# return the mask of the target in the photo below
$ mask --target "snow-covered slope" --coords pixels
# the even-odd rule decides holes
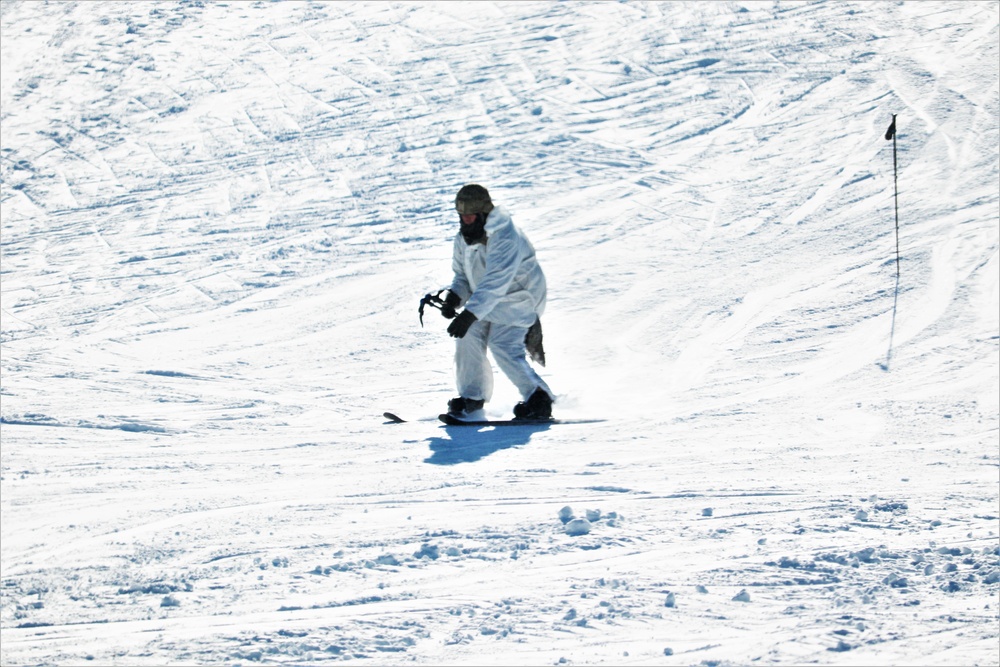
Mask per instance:
[[[996,2],[810,3],[391,3],[13,2],[1,3],[2,273],[2,515],[0,613],[3,664],[318,664],[360,658],[381,664],[998,664],[1000,375],[1000,21]],[[454,193],[464,182],[484,183],[532,238],[549,280],[545,376],[558,395],[557,415],[606,419],[598,424],[487,430],[443,428],[433,418],[453,395],[450,340],[433,311],[419,327],[418,298],[449,283]],[[898,113],[899,277],[897,282],[892,146],[882,135]],[[500,377],[490,414],[507,416],[518,397]],[[383,424],[383,409],[413,420],[401,425]]]

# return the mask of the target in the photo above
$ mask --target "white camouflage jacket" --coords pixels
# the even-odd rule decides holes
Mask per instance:
[[[456,235],[453,251],[454,280],[449,290],[461,297],[464,307],[476,315],[477,319],[500,324],[529,328],[544,311],[547,294],[546,279],[537,261],[534,248],[522,231],[515,226],[505,207],[497,206],[489,214],[486,221],[486,243],[467,244],[460,232]]]

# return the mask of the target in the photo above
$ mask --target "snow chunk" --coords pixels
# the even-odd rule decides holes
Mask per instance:
[[[414,553],[414,558],[420,559],[421,558],[427,558],[433,560],[438,559],[440,555],[438,546],[427,543],[423,543],[420,550]]]
[[[587,534],[591,531],[592,523],[586,519],[580,518],[578,519],[574,519],[565,525],[565,533],[572,536],[578,536]]]
[[[750,602],[750,596],[746,589],[742,589],[739,593],[732,598],[733,601],[744,602]]]

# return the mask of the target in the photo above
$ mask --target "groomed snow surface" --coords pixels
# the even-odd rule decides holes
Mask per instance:
[[[997,665],[1000,645],[1000,437],[1000,168],[999,5],[995,2],[445,2],[18,2],[2,1],[2,499],[0,661],[5,665],[495,664],[716,665],[773,664]],[[436,311],[417,324],[418,299],[449,284],[454,194],[466,182],[484,183],[534,241],[551,289],[543,326],[558,417],[604,419],[595,424],[488,429],[443,427],[434,419],[453,395],[452,343]],[[897,283],[892,146],[883,134],[898,113],[899,278]],[[519,397],[500,376],[488,414],[506,418]],[[385,424],[385,409],[410,421]]]

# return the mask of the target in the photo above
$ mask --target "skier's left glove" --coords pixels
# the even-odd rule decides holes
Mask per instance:
[[[468,310],[465,310],[452,321],[447,330],[450,335],[455,338],[463,338],[466,334],[471,326],[477,319],[475,314]]]

